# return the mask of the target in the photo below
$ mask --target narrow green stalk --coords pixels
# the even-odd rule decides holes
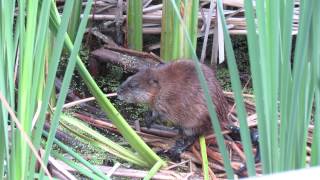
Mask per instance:
[[[128,46],[129,48],[137,50],[142,51],[142,47],[143,43],[142,38],[142,0],[129,0],[128,3],[127,15],[128,21],[127,19],[128,25],[127,33],[128,35]]]
[[[32,76],[33,70],[33,63],[34,43],[36,35],[36,26],[38,6],[38,0],[31,0],[26,2],[26,13],[28,13],[25,32],[28,35],[23,37],[24,41],[22,45],[23,53],[21,54],[19,70],[20,71],[19,76],[18,102],[18,109],[17,114],[18,118],[21,122],[21,125],[28,135],[30,135],[31,127],[32,115],[34,111],[34,107],[29,106],[29,102],[31,101],[30,97],[34,92],[30,89],[33,82]],[[21,179],[27,176],[27,166],[29,159],[29,153],[30,151],[20,132],[16,130],[16,147],[15,151],[16,159],[20,163],[16,163],[17,167],[16,171],[17,179]],[[25,11],[22,8],[21,11]]]
[[[209,167],[207,155],[206,148],[207,148],[205,140],[205,138],[202,134],[199,138],[199,142],[201,151],[202,161],[202,166],[204,178],[204,180],[209,180]]]
[[[274,109],[273,99],[271,95],[273,88],[271,85],[273,78],[270,77],[271,73],[275,73],[271,66],[271,52],[270,48],[271,44],[270,37],[270,32],[272,28],[270,23],[270,19],[265,15],[270,8],[270,4],[268,4],[268,8],[266,8],[264,2],[260,1],[256,3],[257,10],[256,10],[258,21],[258,28],[259,34],[258,38],[259,48],[260,55],[259,60],[260,71],[262,79],[261,85],[263,90],[261,92],[262,97],[264,105],[264,110],[265,121],[259,121],[260,125],[258,127],[262,138],[261,145],[264,146],[259,149],[267,149],[263,153],[264,164],[263,169],[264,173],[268,173],[272,172],[272,162],[273,158],[272,153],[272,148],[278,148],[273,146],[273,140],[271,136],[274,121],[272,112]]]
[[[292,88],[292,76],[290,64],[291,58],[292,36],[292,28],[293,14],[294,0],[289,0],[287,1],[281,1],[281,9],[286,9],[286,11],[282,11],[282,17],[280,25],[281,26],[280,51],[280,56],[281,60],[280,65],[280,114],[281,121],[280,132],[280,170],[283,170],[286,164],[286,156],[287,152],[285,152],[286,138],[286,133],[289,121],[289,114],[287,106],[290,102],[289,97],[291,96],[290,91]]]
[[[312,77],[313,75],[312,83],[314,84],[315,88],[315,96],[314,103],[315,111],[313,121],[314,121],[314,125],[311,150],[311,165],[313,166],[320,165],[320,53],[319,49],[320,43],[319,45],[320,37],[320,29],[317,24],[320,24],[320,18],[319,20],[320,12],[317,10],[315,10],[312,19],[312,28],[313,38],[311,39],[312,43],[311,45],[312,53],[313,72]],[[320,6],[320,2],[318,1],[317,0],[315,6],[318,7]]]
[[[0,148],[0,162],[4,162],[0,164],[0,177],[3,177],[5,169],[6,167],[6,172],[8,169],[8,165],[5,167],[5,161],[8,163],[9,158],[8,149],[9,151],[8,142],[8,126],[6,126],[8,117],[7,118],[7,114],[4,109],[4,108],[1,103],[0,107],[1,111],[0,118],[1,123],[0,124],[0,133],[1,131],[0,143],[4,145]],[[0,86],[2,86],[1,79],[0,81]],[[4,91],[0,90],[1,93]],[[5,118],[7,119],[4,119]]]
[[[14,37],[18,36],[18,35],[14,33],[13,27],[14,23],[15,2],[11,1],[4,1],[0,3],[2,7],[4,7],[1,11],[1,17],[4,18],[0,20],[3,27],[1,27],[4,32],[2,32],[3,36],[1,42],[4,47],[3,48],[4,52],[3,53],[4,57],[1,57],[5,61],[7,61],[2,64],[6,64],[6,69],[5,73],[3,77],[6,77],[8,83],[6,87],[7,95],[10,104],[13,108],[15,107],[15,103],[14,99],[15,95],[13,79],[13,74],[15,59],[15,49],[17,48],[17,44],[13,41]]]
[[[49,32],[48,35],[48,39],[46,49],[46,53],[45,58],[46,66],[47,68],[50,63],[49,61],[51,56],[52,56],[54,43],[54,36],[52,32]],[[53,87],[52,92],[50,96],[50,100],[49,103],[51,107],[55,107],[57,102],[57,98],[56,89],[57,88]],[[43,97],[43,93],[42,96],[40,97]]]
[[[13,43],[13,15],[12,11],[14,8],[14,3],[10,1],[1,1],[0,4],[0,65],[0,92],[10,101],[10,105],[14,104],[14,97],[13,80],[12,73],[13,75],[12,67],[14,63],[13,48],[14,50]],[[9,147],[8,130],[9,132],[8,123],[8,114],[1,102],[0,107],[0,144],[3,144],[0,148],[0,178],[4,176],[4,172],[6,171],[7,177],[9,179],[12,177],[10,168],[11,164],[10,160]]]
[[[270,42],[268,42],[268,49],[270,49],[270,57],[269,61],[270,67],[269,72],[270,82],[270,91],[268,91],[270,100],[270,131],[268,132],[270,136],[270,140],[272,148],[271,149],[271,156],[275,159],[279,159],[279,148],[278,150],[279,145],[278,136],[279,138],[278,132],[279,134],[278,124],[279,120],[278,115],[278,101],[279,95],[278,97],[279,91],[279,66],[280,62],[279,59],[280,53],[279,49],[280,45],[280,30],[279,26],[280,22],[280,1],[270,1],[270,7],[267,11],[268,15],[267,21],[268,31],[269,32],[267,37]],[[273,172],[279,171],[279,165],[278,161],[272,160],[272,168]]]
[[[315,98],[315,107],[316,109],[314,119],[313,140],[312,138],[312,142],[311,157],[311,165],[314,166],[319,166],[320,164],[320,126],[320,92],[319,94],[320,89],[319,86],[318,86]]]
[[[252,75],[253,85],[254,92],[256,100],[256,106],[257,116],[259,120],[258,126],[259,132],[259,138],[260,138],[259,142],[261,158],[263,172],[267,171],[266,165],[263,163],[267,161],[267,151],[268,153],[267,142],[263,140],[266,139],[267,135],[263,123],[266,119],[264,110],[265,106],[264,101],[262,94],[263,92],[262,83],[262,79],[260,61],[260,52],[256,49],[261,49],[259,46],[259,41],[257,33],[256,34],[255,14],[252,2],[251,0],[245,0],[245,15],[247,24],[247,28],[248,32],[247,34],[249,50],[250,60],[250,67]]]
[[[77,31],[79,27],[80,22],[80,18],[82,6],[82,0],[78,0],[74,2],[72,13],[68,28],[68,34],[72,42],[74,42],[77,34]]]
[[[15,43],[16,41],[17,47],[14,48],[17,50],[19,47],[19,58],[22,59],[24,52],[24,48],[23,46],[25,42],[25,12],[26,4],[25,0],[19,0],[19,10],[16,27],[16,32],[21,36],[16,36]],[[19,162],[20,158],[20,155],[17,138],[18,133],[16,129],[15,128],[15,123],[11,122],[11,131],[12,145],[10,157],[10,164],[16,164],[21,162]],[[9,177],[12,179],[17,179],[17,177],[21,177],[21,173],[16,171],[17,167],[16,168],[12,168],[8,167],[9,169]],[[21,74],[22,68],[18,69],[19,74]],[[17,61],[12,59],[12,63]],[[10,83],[14,84],[13,79]],[[14,16],[14,12],[10,15]],[[12,70],[8,70],[9,73]],[[16,53],[17,52],[15,51],[12,53]],[[8,36],[11,37],[13,36]],[[14,107],[16,106],[11,106]]]
[[[159,171],[163,164],[163,162],[159,161],[158,162],[157,161],[153,167],[152,167],[148,173],[144,178],[143,180],[148,180],[150,179]]]
[[[287,152],[293,149],[297,148],[301,148],[301,144],[297,144],[296,140],[297,136],[302,135],[296,133],[300,127],[298,127],[299,121],[304,119],[298,119],[299,99],[301,95],[299,90],[303,83],[303,72],[307,65],[307,61],[306,57],[307,49],[303,48],[308,46],[309,34],[308,30],[309,30],[311,22],[311,17],[314,7],[312,1],[309,3],[305,1],[301,1],[300,7],[300,18],[299,33],[297,37],[296,48],[294,59],[293,76],[293,82],[294,82],[292,91],[291,104],[289,105],[290,109],[290,114],[289,119],[293,122],[289,123],[288,127],[290,130],[288,133],[289,140],[286,149]],[[302,166],[295,161],[295,153],[290,153],[289,157],[287,158],[288,164],[284,169],[293,169]]]

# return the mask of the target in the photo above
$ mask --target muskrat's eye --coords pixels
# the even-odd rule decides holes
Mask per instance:
[[[159,83],[158,80],[154,79],[149,80],[149,83],[152,84],[158,84]]]

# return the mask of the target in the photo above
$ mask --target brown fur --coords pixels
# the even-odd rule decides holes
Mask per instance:
[[[189,135],[202,134],[211,128],[211,124],[209,115],[206,104],[205,97],[199,82],[194,63],[190,60],[180,60],[162,65],[156,68],[152,68],[143,70],[128,78],[120,87],[118,91],[118,95],[119,99],[134,103],[147,103],[153,112],[158,114],[161,119],[171,121],[175,124],[183,129],[185,135]],[[206,79],[214,105],[216,106],[217,115],[222,127],[225,128],[229,121],[227,117],[228,109],[228,105],[220,86],[212,69],[202,64],[201,67]]]

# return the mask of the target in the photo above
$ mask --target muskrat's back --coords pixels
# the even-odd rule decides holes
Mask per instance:
[[[162,65],[156,68],[145,69],[130,77],[121,85],[118,91],[118,98],[133,103],[147,103],[154,113],[158,114],[161,119],[168,120],[181,127],[186,135],[200,134],[211,128],[210,118],[209,115],[204,94],[200,85],[194,63],[190,60],[180,60]],[[228,123],[227,117],[228,109],[228,105],[218,82],[212,69],[202,64],[201,67],[205,76],[210,92],[220,123],[224,128]]]

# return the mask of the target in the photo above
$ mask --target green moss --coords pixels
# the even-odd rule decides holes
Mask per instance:
[[[252,94],[253,92],[250,76],[250,68],[248,51],[247,44],[246,36],[242,36],[236,35],[238,36],[231,36],[236,60],[238,69],[239,71],[240,79],[242,86],[243,87],[247,86],[246,87],[243,92],[243,93],[247,93]],[[231,84],[230,75],[227,66],[227,62],[222,63],[224,64],[218,66],[216,74],[218,80],[224,91],[232,91]]]

